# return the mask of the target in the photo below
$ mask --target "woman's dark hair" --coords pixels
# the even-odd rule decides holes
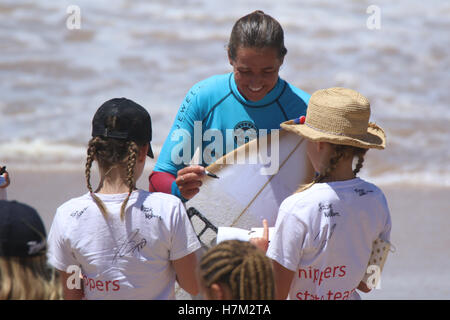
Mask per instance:
[[[261,10],[257,10],[239,19],[233,27],[228,45],[228,54],[231,59],[235,61],[237,49],[240,47],[255,48],[265,48],[267,47],[276,49],[279,57],[282,60],[286,54],[287,50],[284,45],[284,33],[282,28],[278,21],[266,14]]]

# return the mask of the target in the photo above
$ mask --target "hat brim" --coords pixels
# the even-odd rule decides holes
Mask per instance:
[[[149,143],[149,147],[148,149],[147,156],[148,156],[153,159],[154,157],[153,151],[152,150],[151,143]]]
[[[368,129],[366,135],[358,139],[350,137],[320,131],[303,124],[297,124],[292,120],[281,123],[281,128],[299,135],[316,142],[326,142],[336,144],[347,145],[367,149],[371,148],[384,149],[386,144],[386,139],[384,131],[382,128],[373,123],[369,123]]]

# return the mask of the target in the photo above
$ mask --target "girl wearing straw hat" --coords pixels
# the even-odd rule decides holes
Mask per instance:
[[[353,90],[342,88],[332,88],[317,91],[310,97],[306,117],[282,123],[281,127],[306,138],[308,156],[316,172],[316,176],[313,182],[300,188],[298,192],[284,200],[280,207],[273,237],[266,254],[273,260],[278,299],[290,298],[303,300],[316,299],[325,300],[360,299],[357,289],[367,292],[373,287],[363,280],[369,265],[374,264],[382,268],[388,250],[391,227],[390,214],[384,194],[378,187],[356,176],[362,167],[365,154],[369,148],[381,149],[385,148],[385,135],[383,130],[373,123],[369,123],[370,111],[369,101],[359,93]],[[382,243],[382,261],[369,261],[374,243]],[[353,159],[357,158],[356,168],[353,168]]]

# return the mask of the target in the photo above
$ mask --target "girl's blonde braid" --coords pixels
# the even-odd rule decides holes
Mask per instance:
[[[127,181],[129,189],[128,195],[124,201],[121,206],[120,215],[121,220],[123,221],[125,217],[125,209],[131,195],[131,194],[135,187],[134,174],[135,167],[137,160],[137,155],[139,151],[139,149],[136,143],[132,141],[127,142],[128,146],[128,150],[127,173]]]
[[[95,158],[95,156],[97,152],[97,144],[101,142],[101,140],[99,137],[95,137],[90,140],[88,145],[86,165],[85,166],[85,174],[87,183],[87,187],[90,192],[90,194],[94,200],[100,210],[102,214],[105,218],[106,219],[108,215],[108,212],[106,207],[99,197],[94,194],[96,193],[93,192],[90,180],[92,164]]]

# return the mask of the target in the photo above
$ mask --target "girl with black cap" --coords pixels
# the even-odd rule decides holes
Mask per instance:
[[[56,271],[47,264],[46,251],[46,231],[43,223],[37,211],[28,205],[14,201],[10,201],[0,200],[0,300],[52,300],[61,298],[61,288]]]
[[[194,252],[201,246],[193,230],[181,201],[173,196],[160,193],[150,193],[136,188],[136,181],[142,174],[147,156],[154,157],[150,146],[151,134],[151,117],[143,107],[128,99],[122,98],[107,101],[97,111],[93,119],[92,138],[89,142],[85,172],[89,192],[82,196],[68,201],[58,208],[49,235],[49,262],[61,271],[65,298],[108,299],[173,299],[176,279],[182,288],[192,294],[197,294],[197,285],[195,276],[196,258]],[[100,185],[94,192],[90,181],[91,167],[95,160],[98,164],[100,175]]]

